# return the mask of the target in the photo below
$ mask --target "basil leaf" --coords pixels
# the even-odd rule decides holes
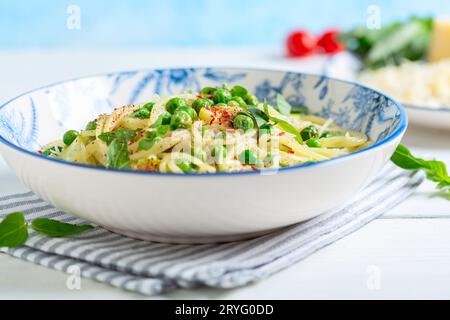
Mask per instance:
[[[264,103],[264,112],[270,120],[274,122],[281,127],[287,132],[296,136],[296,141],[299,143],[303,143],[303,140],[299,131],[293,126],[288,122],[284,120],[271,116],[269,112],[269,106],[265,100]]]
[[[55,157],[59,155],[62,152],[63,148],[59,146],[55,146],[53,147],[46,149],[48,150],[43,151],[42,155],[50,157]]]
[[[293,106],[291,112],[291,114],[309,114],[309,108],[307,106],[303,105],[298,105],[300,106]]]
[[[434,160],[430,160],[432,161],[427,161],[428,170],[427,174],[427,178],[432,181],[441,183],[442,182],[449,182],[450,184],[450,179],[447,172],[446,166],[443,162]]]
[[[401,168],[408,170],[422,170],[426,173],[427,179],[437,183],[437,188],[449,193],[450,196],[450,179],[446,166],[442,161],[432,160],[427,160],[415,157],[406,146],[400,144],[392,156],[391,159],[392,162]]]
[[[277,108],[280,113],[286,116],[289,116],[291,113],[292,107],[289,103],[281,94],[277,94],[276,101],[277,99]]]
[[[123,169],[127,169],[131,167],[129,156],[128,146],[128,142],[120,139],[116,139],[111,142],[108,148],[107,155],[107,163],[110,167],[114,168]]]
[[[94,229],[94,227],[90,225],[75,225],[45,218],[37,218],[32,221],[31,226],[34,230],[40,233],[50,237],[67,237],[75,235]]]
[[[172,116],[169,112],[165,111],[162,115],[160,115],[153,125],[152,124],[151,128],[156,128],[162,125],[169,125],[171,121],[171,116]]]
[[[108,145],[112,143],[112,141],[116,139],[119,140],[129,141],[133,139],[136,135],[136,130],[132,130],[121,129],[117,130],[104,133],[98,136],[99,139],[107,143]]]
[[[262,111],[256,107],[252,106],[247,106],[247,110],[249,114],[253,117],[257,125],[257,127],[260,127],[265,124],[269,121],[269,117]]]
[[[0,224],[0,247],[16,248],[22,245],[27,241],[28,237],[27,223],[26,222],[23,213],[17,212],[7,215]]]
[[[392,162],[401,168],[408,170],[417,170],[422,168],[426,165],[424,160],[414,157],[406,146],[399,144],[394,154],[392,155],[391,160]]]

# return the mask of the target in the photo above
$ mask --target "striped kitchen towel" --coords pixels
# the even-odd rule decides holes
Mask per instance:
[[[423,176],[416,172],[406,172],[389,165],[374,181],[344,206],[303,223],[288,227],[254,239],[239,242],[220,244],[188,245],[179,245],[147,242],[128,238],[113,233],[99,227],[82,235],[73,238],[55,239],[42,236],[32,231],[26,245],[16,249],[0,249],[5,253],[15,257],[51,268],[67,272],[80,271],[81,276],[109,284],[116,287],[137,292],[146,295],[152,295],[179,288],[193,288],[201,286],[208,286],[218,288],[232,288],[245,285],[273,274],[295,263],[311,254],[362,227],[408,197],[423,180]],[[0,196],[0,219],[12,212],[19,211],[23,212],[28,220],[40,217],[47,217],[73,223],[84,223],[84,222],[49,205],[30,192]]]

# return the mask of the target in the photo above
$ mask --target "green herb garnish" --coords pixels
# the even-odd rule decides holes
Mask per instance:
[[[144,138],[139,141],[139,144],[138,149],[141,150],[148,150],[152,148],[155,144],[155,143],[163,138],[170,130],[170,125],[161,125],[155,130],[147,132]]]
[[[49,148],[44,151],[43,151],[42,155],[50,157],[55,157],[59,155],[62,152],[63,148],[59,146],[55,146],[50,148]]]
[[[127,141],[120,139],[114,139],[111,143],[108,148],[107,155],[107,163],[109,167],[120,169],[127,169],[131,168],[131,162],[130,164],[128,145]]]
[[[432,28],[432,18],[425,18],[413,17],[405,22],[394,22],[380,29],[371,29],[360,27],[355,28],[339,36],[339,40],[343,42],[347,49],[359,57],[363,62],[365,68],[374,69],[388,65],[399,65],[404,59],[408,60],[415,61],[424,59],[427,55]]]
[[[15,212],[6,216],[0,224],[0,247],[15,248],[24,244],[28,238],[28,229],[29,225],[26,221],[23,212]],[[50,237],[66,237],[76,235],[92,229],[94,229],[94,227],[90,225],[75,225],[61,222],[45,218],[37,218],[32,221],[31,228],[40,233]]]
[[[295,135],[297,142],[302,143],[303,143],[303,140],[299,131],[292,125],[288,122],[284,120],[271,116],[269,112],[267,101],[264,101],[264,112],[271,121],[280,126],[284,130],[289,133]]]
[[[247,111],[253,118],[258,128],[265,124],[270,120],[266,113],[254,106],[247,106]]]
[[[437,183],[437,188],[450,195],[450,178],[447,171],[446,166],[442,161],[432,160],[427,160],[420,158],[415,157],[406,146],[400,144],[391,158],[392,162],[401,168],[408,170],[421,170],[425,172],[428,179],[432,181]]]
[[[37,218],[32,221],[31,226],[34,230],[38,232],[47,236],[56,238],[61,237],[67,237],[79,234],[84,232],[90,230],[94,229],[94,227],[90,225],[76,225],[62,222],[45,218]]]
[[[277,108],[280,113],[286,116],[289,116],[291,113],[292,107],[289,103],[281,94],[277,94],[276,101],[277,99]]]
[[[309,112],[309,108],[307,106],[303,105],[298,105],[300,106],[292,106],[291,114],[308,114]]]
[[[23,213],[16,212],[6,216],[0,224],[0,247],[6,247],[13,248],[18,247],[24,244],[28,238],[28,234],[27,225]]]
[[[115,140],[129,141],[133,139],[136,135],[137,131],[133,130],[120,129],[118,130],[112,131],[101,134],[97,137],[101,140],[105,142],[109,145]]]

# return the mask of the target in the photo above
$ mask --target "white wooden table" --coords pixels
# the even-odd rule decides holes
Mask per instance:
[[[309,298],[342,299],[353,298],[450,298],[450,201],[435,196],[433,185],[426,181],[414,195],[379,219],[347,237],[323,249],[291,267],[261,282],[242,288],[230,290],[200,289],[191,291],[183,290],[153,298],[176,299],[294,299]],[[0,102],[4,101],[18,94],[46,84],[84,75],[113,71],[151,67],[194,65],[221,65],[274,68],[316,72],[322,58],[311,58],[316,64],[305,66],[300,60],[285,60],[276,50],[264,49],[201,49],[179,49],[175,50],[163,49],[132,52],[115,50],[90,52],[54,51],[11,52],[0,51]],[[70,290],[66,288],[67,276],[63,273],[18,260],[5,255],[0,255],[0,299],[131,299],[144,297],[86,279],[82,280],[81,290]],[[450,132],[410,127],[403,142],[409,146],[419,155],[435,157],[450,165]],[[20,188],[20,184],[0,157],[0,192],[12,192]],[[343,71],[335,69],[335,75]]]

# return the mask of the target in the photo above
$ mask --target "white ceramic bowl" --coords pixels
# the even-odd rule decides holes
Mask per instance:
[[[150,70],[116,73],[79,79],[56,84],[21,95],[0,107],[0,150],[9,165],[26,186],[53,205],[82,218],[116,232],[136,238],[166,242],[197,243],[229,241],[249,237],[306,220],[344,203],[370,182],[390,158],[406,129],[407,118],[403,108],[397,103],[382,94],[362,86],[325,77],[280,71],[225,68],[185,68],[178,69]],[[255,172],[202,175],[181,175],[124,171],[86,166],[43,157],[35,152],[45,143],[59,138],[66,129],[80,129],[88,121],[100,113],[111,111],[113,107],[146,100],[154,93],[172,94],[209,85],[216,86],[225,82],[231,85],[238,83],[247,87],[261,99],[273,101],[277,93],[281,93],[293,103],[307,105],[311,112],[333,118],[341,126],[366,133],[376,144],[364,150],[332,160],[280,169],[277,173],[265,174]]]

